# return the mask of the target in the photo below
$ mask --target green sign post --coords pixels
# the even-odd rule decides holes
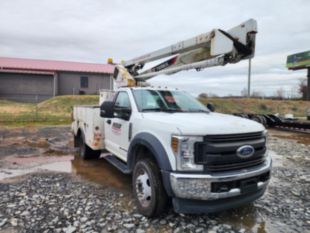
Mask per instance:
[[[290,70],[296,70],[303,69],[307,69],[307,100],[310,101],[310,50],[305,52],[289,55],[287,58],[287,68]]]

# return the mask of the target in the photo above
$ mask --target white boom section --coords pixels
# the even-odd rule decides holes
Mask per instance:
[[[125,61],[121,64],[116,66],[114,77],[115,78],[117,87],[128,86],[133,86],[137,85],[137,81],[143,81],[160,74],[172,74],[184,70],[194,69],[198,70],[214,66],[224,65],[228,63],[236,63],[241,60],[253,57],[255,50],[255,36],[257,32],[257,22],[253,19],[251,19],[237,26],[232,28],[226,32],[220,29],[215,29],[211,31],[155,51],[138,57],[131,60]],[[175,56],[156,66],[142,72],[138,71],[142,69],[146,63],[155,61],[167,57]]]
[[[198,36],[185,40],[164,48],[158,50],[138,57],[131,60],[126,61],[122,64],[126,67],[137,64],[150,62],[156,60],[173,55],[186,52],[192,50],[202,47],[210,48],[210,55],[215,56],[230,52],[233,50],[233,42],[217,29],[215,29],[210,32],[198,35]],[[234,37],[236,39],[243,44],[246,45],[248,32],[257,32],[257,22],[253,19],[251,19],[227,31],[227,33]]]
[[[136,76],[135,77],[135,78],[137,81],[142,80],[146,80],[153,77],[157,75],[165,74],[167,75],[172,74],[177,72],[182,71],[193,69],[199,70],[202,69],[215,66],[224,65],[225,63],[224,56],[219,56],[211,59],[184,65],[180,66],[173,67],[166,70],[163,70],[155,72],[150,72]]]

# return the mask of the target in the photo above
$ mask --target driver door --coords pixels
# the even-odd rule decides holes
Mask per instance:
[[[117,94],[114,105],[113,109],[114,113],[114,118],[108,119],[105,120],[105,140],[106,148],[111,152],[124,161],[127,161],[127,153],[129,145],[129,131],[130,123],[131,109],[130,100],[127,92],[122,91]]]

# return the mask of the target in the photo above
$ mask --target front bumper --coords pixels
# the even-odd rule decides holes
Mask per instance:
[[[172,200],[175,212],[179,213],[188,214],[212,213],[219,212],[229,209],[235,208],[251,203],[261,197],[265,193],[266,188],[262,188],[254,192],[249,193],[234,197],[227,198],[207,201],[201,200],[194,200],[177,198],[173,198]]]
[[[269,182],[269,174],[271,169],[272,163],[271,157],[268,154],[266,160],[262,165],[245,169],[235,171],[209,174],[190,174],[170,173],[170,185],[175,198],[194,200],[203,200],[205,201],[229,198],[246,195],[246,193],[264,192]],[[220,189],[214,187],[220,187]]]

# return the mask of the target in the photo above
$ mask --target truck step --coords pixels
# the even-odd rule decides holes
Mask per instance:
[[[123,173],[126,174],[130,174],[130,170],[125,162],[122,161],[115,156],[110,154],[111,155],[104,155],[103,158],[105,158],[108,162],[114,166]]]

